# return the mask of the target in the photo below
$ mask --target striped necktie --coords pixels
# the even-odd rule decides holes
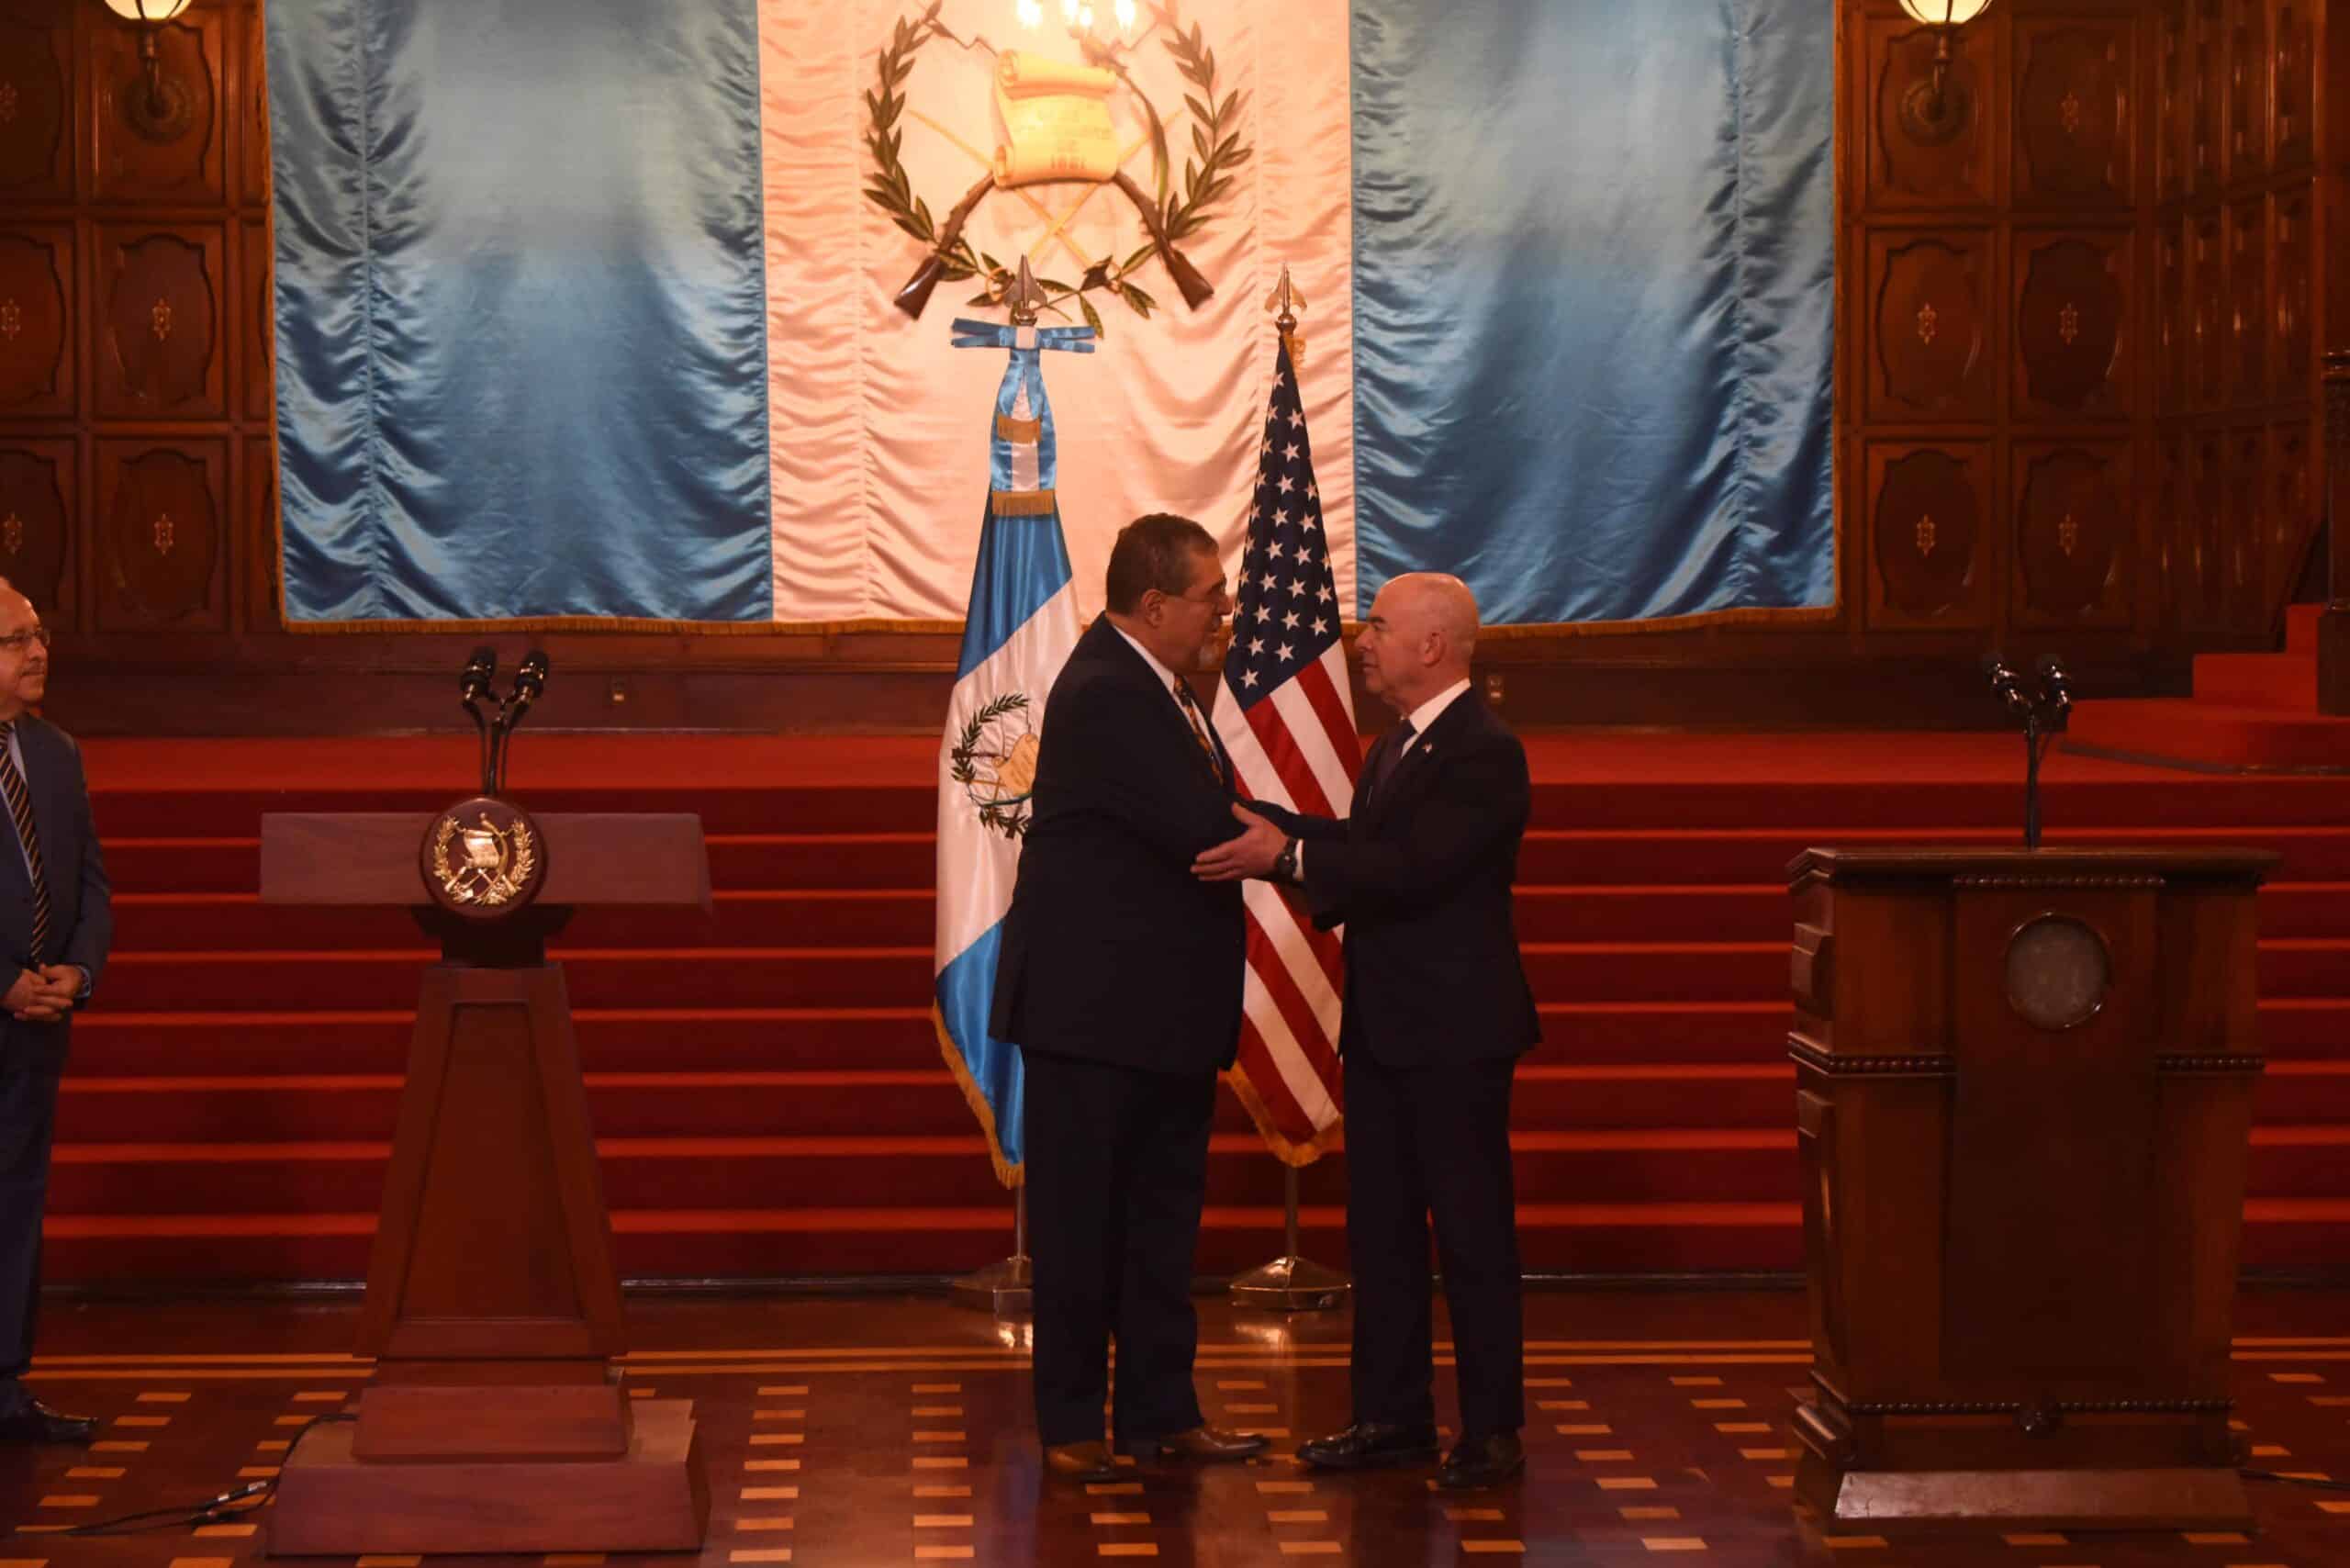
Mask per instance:
[[[1195,740],[1204,755],[1211,768],[1220,782],[1225,778],[1222,760],[1201,722],[1196,700],[1187,683],[1180,676],[1173,678],[1173,694],[1190,723]]]
[[[7,744],[17,730],[15,720],[0,725],[0,792],[5,792],[9,813],[20,840],[30,874],[33,906],[31,943],[28,958],[31,966],[37,968],[47,958],[52,912],[43,861],[27,780]]]

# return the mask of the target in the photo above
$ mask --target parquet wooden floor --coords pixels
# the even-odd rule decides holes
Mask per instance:
[[[1223,1567],[1322,1560],[1391,1568],[1454,1562],[1812,1564],[1865,1568],[2130,1568],[2154,1565],[2350,1564],[2350,1492],[2257,1484],[2258,1530],[2248,1535],[1953,1533],[1891,1538],[1821,1529],[1792,1502],[1789,1413],[1807,1363],[1799,1294],[1574,1292],[1529,1296],[1528,1477],[1485,1496],[1438,1495],[1424,1471],[1337,1478],[1303,1472],[1289,1456],[1297,1442],[1346,1419],[1345,1314],[1285,1320],[1244,1314],[1203,1296],[1198,1382],[1212,1419],[1273,1437],[1267,1461],[1206,1470],[1144,1466],[1114,1484],[1083,1489],[1039,1483],[1021,1334],[931,1298],[633,1299],[631,1391],[694,1400],[714,1499],[704,1564],[1086,1563],[1125,1559]],[[44,1324],[38,1388],[51,1403],[106,1420],[92,1450],[0,1450],[0,1568],[228,1568],[262,1558],[267,1513],[209,1529],[162,1529],[100,1540],[61,1534],[75,1524],[204,1496],[270,1473],[306,1421],[340,1407],[368,1375],[346,1352],[353,1302],[59,1305]],[[2304,1474],[2350,1476],[2350,1294],[2308,1291],[2247,1292],[2237,1310],[2237,1398],[2257,1466]],[[594,1562],[594,1557],[432,1559],[432,1564]]]

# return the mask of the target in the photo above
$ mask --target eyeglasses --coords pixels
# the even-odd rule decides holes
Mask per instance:
[[[21,653],[36,641],[46,649],[51,644],[51,632],[45,626],[37,626],[0,637],[0,648],[11,653]]]

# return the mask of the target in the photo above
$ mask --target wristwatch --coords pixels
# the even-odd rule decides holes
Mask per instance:
[[[1271,866],[1271,878],[1278,882],[1293,885],[1298,879],[1298,868],[1300,842],[1296,837],[1290,837]]]

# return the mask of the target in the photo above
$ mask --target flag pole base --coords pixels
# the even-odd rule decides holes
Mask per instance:
[[[1333,1310],[1346,1304],[1352,1288],[1348,1275],[1292,1253],[1234,1277],[1227,1291],[1235,1306],[1285,1313]]]
[[[1033,1313],[1033,1271],[1030,1258],[1024,1252],[1015,1254],[951,1281],[948,1294],[954,1305],[968,1309],[987,1313],[1001,1320],[1027,1319]]]

